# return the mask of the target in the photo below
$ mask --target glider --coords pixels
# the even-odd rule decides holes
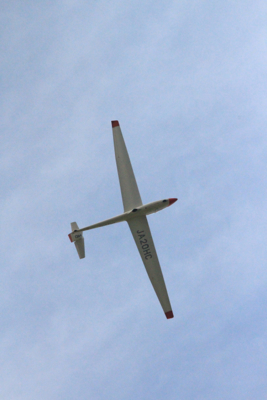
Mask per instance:
[[[172,198],[156,201],[143,205],[127,150],[118,121],[112,121],[112,125],[115,154],[121,191],[124,209],[124,213],[114,217],[92,225],[79,229],[76,222],[71,223],[72,232],[68,235],[71,242],[74,242],[80,259],[85,258],[85,251],[83,233],[85,231],[104,226],[124,221],[127,221],[150,280],[165,314],[168,319],[173,318],[173,313],[165,284],[158,258],[146,216],[159,211],[171,205],[178,200],[176,198]]]

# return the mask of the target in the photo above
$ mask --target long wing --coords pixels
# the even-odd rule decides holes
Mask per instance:
[[[128,221],[129,226],[144,264],[149,277],[158,298],[167,318],[173,318],[173,314],[167,291],[161,269],[155,248],[149,226],[147,220],[146,216],[140,216]]]
[[[118,121],[112,121],[113,137],[114,141],[115,155],[117,166],[120,184],[123,202],[124,207],[124,211],[129,211],[132,209],[142,205],[142,201],[140,195],[136,181],[131,164],[127,150]]]

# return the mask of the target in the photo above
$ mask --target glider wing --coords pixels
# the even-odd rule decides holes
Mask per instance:
[[[139,216],[141,217],[136,217],[131,220],[127,221],[146,269],[147,272],[154,289],[161,305],[167,318],[173,318],[173,314],[170,302],[161,269],[155,248],[150,230],[146,216]]]
[[[115,155],[120,184],[121,191],[123,202],[125,212],[142,205],[142,201],[140,195],[136,181],[132,167],[127,150],[121,131],[118,121],[112,121],[113,136],[114,142]]]

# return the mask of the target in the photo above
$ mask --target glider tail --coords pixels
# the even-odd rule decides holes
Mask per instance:
[[[80,229],[79,228],[76,222],[72,222],[71,225],[72,233],[71,233],[68,235],[71,242],[75,242],[74,243],[80,259],[85,258],[85,248],[84,243],[83,232],[75,232]]]

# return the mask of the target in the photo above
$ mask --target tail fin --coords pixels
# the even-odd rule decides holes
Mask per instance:
[[[71,242],[75,242],[74,243],[80,259],[85,258],[85,248],[84,243],[83,232],[75,232],[80,229],[79,228],[76,222],[72,222],[71,225],[72,233],[71,233],[68,235]]]

